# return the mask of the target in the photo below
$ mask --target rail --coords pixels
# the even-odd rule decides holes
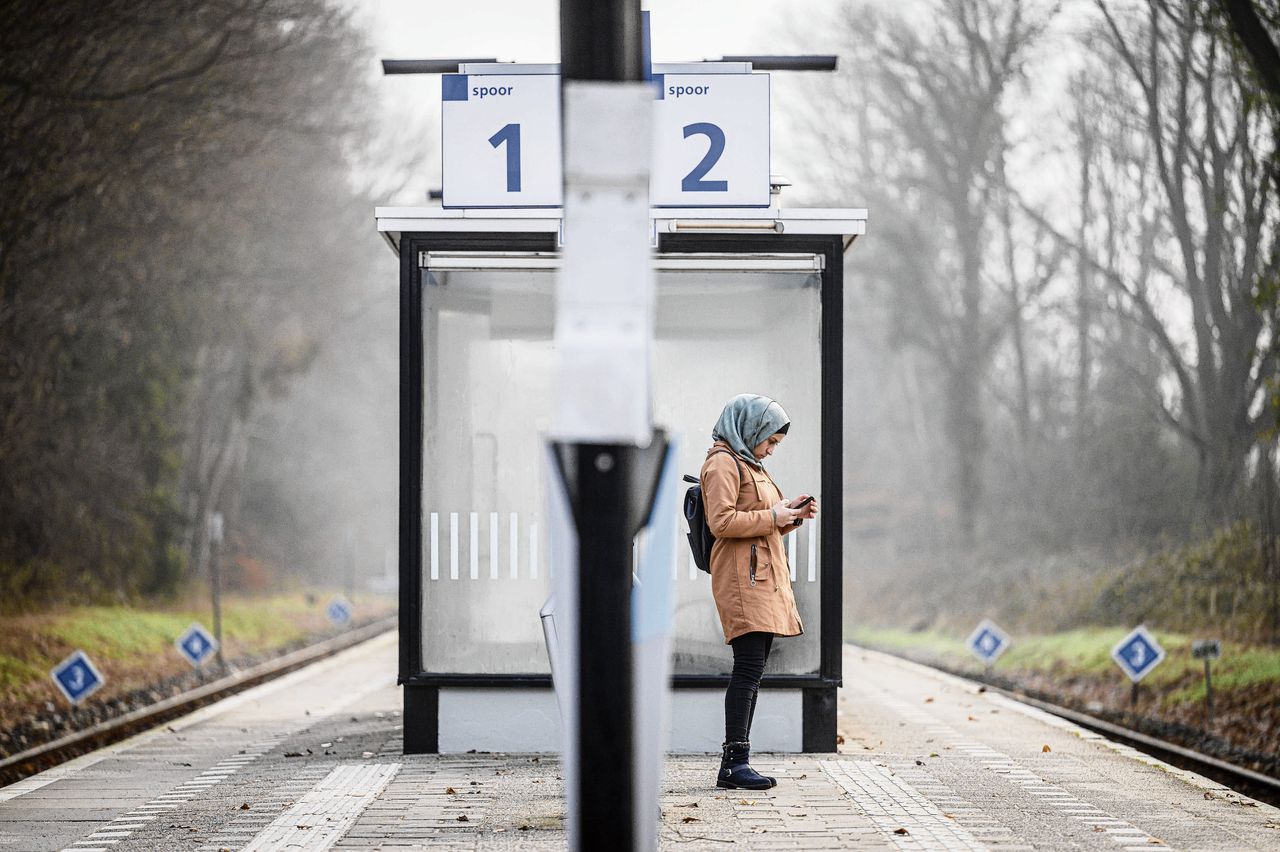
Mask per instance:
[[[236,693],[261,684],[396,629],[398,617],[392,616],[349,631],[157,702],[0,760],[0,786],[10,784],[92,751],[154,727]]]

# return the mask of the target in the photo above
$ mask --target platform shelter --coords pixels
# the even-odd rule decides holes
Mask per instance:
[[[551,751],[559,745],[559,720],[541,611],[547,603],[557,562],[547,524],[545,448],[553,407],[554,284],[564,242],[558,171],[552,180],[526,160],[558,146],[558,116],[543,66],[466,68],[444,78],[444,198],[441,206],[377,208],[377,227],[400,259],[400,681],[404,688],[405,752]],[[806,632],[774,645],[752,734],[757,750],[833,751],[836,737],[836,689],[841,680],[842,351],[845,254],[867,225],[863,209],[795,209],[783,207],[768,174],[768,86],[736,62],[725,67],[655,66],[659,86],[723,94],[724,100],[671,104],[670,135],[691,145],[654,156],[678,161],[655,167],[650,195],[656,296],[652,366],[653,422],[679,443],[681,472],[697,475],[723,403],[742,392],[778,398],[793,420],[786,444],[769,462],[769,470],[786,494],[816,493],[822,516],[788,537],[791,577]],[[682,535],[669,558],[675,593],[670,744],[676,750],[715,751],[723,737],[723,694],[733,659],[720,628],[708,577],[694,566]],[[476,94],[494,91],[528,95],[541,109]],[[736,145],[737,140],[762,133],[765,145]]]

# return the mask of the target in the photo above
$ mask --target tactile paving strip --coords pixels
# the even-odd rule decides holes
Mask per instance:
[[[106,852],[113,845],[129,839],[136,832],[147,828],[147,824],[157,817],[178,809],[185,803],[196,798],[272,750],[286,735],[277,733],[245,748],[242,752],[219,762],[183,784],[135,808],[66,848],[62,852]]]
[[[885,698],[883,703],[894,708],[902,718],[924,727],[928,733],[944,738],[950,746],[969,757],[981,760],[984,768],[1036,797],[1065,817],[1106,835],[1115,844],[1128,851],[1159,849],[1166,850],[1171,847],[1147,832],[1080,798],[1058,785],[1047,781],[1007,755],[965,735],[926,712],[898,700]]]
[[[320,852],[333,846],[355,822],[362,812],[392,780],[400,768],[400,763],[342,765],[335,768],[318,784],[292,807],[277,818],[244,847],[244,852],[262,852],[266,850],[291,849]]]
[[[899,847],[905,850],[975,850],[983,852],[988,848],[968,831],[946,815],[921,792],[901,779],[889,768],[868,761],[824,760],[819,764],[829,777],[849,794],[853,802],[867,814],[881,831]]]

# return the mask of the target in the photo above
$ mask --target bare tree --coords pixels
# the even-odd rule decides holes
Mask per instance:
[[[960,534],[972,542],[982,501],[987,432],[982,400],[994,351],[1012,326],[1017,345],[1028,284],[1007,278],[1016,264],[1011,237],[1004,252],[991,249],[1013,226],[1001,211],[1007,110],[1029,54],[1056,7],[1027,0],[935,0],[923,14],[909,20],[862,2],[845,7],[841,23],[852,62],[835,113],[853,117],[847,126],[824,115],[811,122],[811,133],[828,152],[857,151],[856,158],[835,158],[842,172],[829,177],[833,185],[852,186],[877,209],[877,275],[896,304],[896,331],[902,342],[930,352],[943,398],[939,411],[952,456],[952,489]],[[1029,411],[1029,384],[1020,383],[1018,410]],[[993,281],[1005,281],[1004,293],[993,289]]]
[[[1159,346],[1178,389],[1176,397],[1160,401],[1160,415],[1194,447],[1200,462],[1199,493],[1205,517],[1221,517],[1240,481],[1246,457],[1274,415],[1262,402],[1278,380],[1275,347],[1276,302],[1266,291],[1280,270],[1280,247],[1276,242],[1275,151],[1266,116],[1257,109],[1254,82],[1232,62],[1219,34],[1208,23],[1207,2],[1148,0],[1143,16],[1121,17],[1109,4],[1096,0],[1104,35],[1091,43],[1100,55],[1102,72],[1122,68],[1139,109],[1133,133],[1113,141],[1141,154],[1122,153],[1141,170],[1113,176],[1122,180],[1148,182],[1159,193],[1149,251],[1138,259],[1139,274],[1104,261],[1096,266]],[[1191,317],[1191,334],[1186,346],[1178,337],[1176,315],[1161,307],[1161,295],[1171,292],[1181,297]]]
[[[364,206],[345,183],[346,156],[362,95],[356,38],[340,11],[309,0],[161,0],[143,5],[116,0],[47,4],[15,0],[0,34],[0,475],[0,583],[13,601],[60,586],[87,592],[107,589],[123,594],[172,585],[188,561],[200,562],[195,540],[208,509],[231,491],[244,451],[245,422],[259,389],[306,364],[279,351],[277,328],[291,321],[316,330],[335,313],[332,301],[352,268],[340,245],[314,239],[327,228],[347,229],[352,206]]]

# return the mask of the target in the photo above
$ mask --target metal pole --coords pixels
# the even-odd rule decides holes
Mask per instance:
[[[353,528],[347,527],[344,533],[344,585],[345,597],[350,604],[354,599],[356,549],[355,534]]]
[[[1131,709],[1136,710],[1139,698],[1139,681],[1133,681],[1131,688]]]
[[[571,850],[633,850],[650,842],[637,824],[632,615],[632,543],[653,495],[652,458],[661,459],[665,440],[652,440],[648,392],[648,348],[651,337],[651,287],[647,228],[648,124],[653,95],[634,86],[644,79],[640,0],[561,0],[561,79],[564,120],[565,204],[564,211],[565,263],[557,284],[556,324],[558,413],[555,427],[557,463],[577,531],[576,588],[567,608],[573,612],[571,699],[576,724],[566,735],[569,840]],[[584,389],[605,385],[613,390],[613,399],[586,400]],[[612,286],[599,287],[601,274],[613,278]]]
[[[641,11],[639,0],[560,0],[561,31],[561,67],[562,83],[577,80],[624,82],[644,80]]]
[[[1204,664],[1206,691],[1206,729],[1211,729],[1213,724],[1213,705],[1211,675],[1211,660],[1207,655],[1204,660]]]
[[[221,604],[221,547],[224,535],[222,513],[216,512],[209,517],[209,536],[211,548],[210,576],[213,616],[213,631],[217,646],[215,654],[216,662],[220,671],[225,672],[226,666],[223,651],[223,642]]]

